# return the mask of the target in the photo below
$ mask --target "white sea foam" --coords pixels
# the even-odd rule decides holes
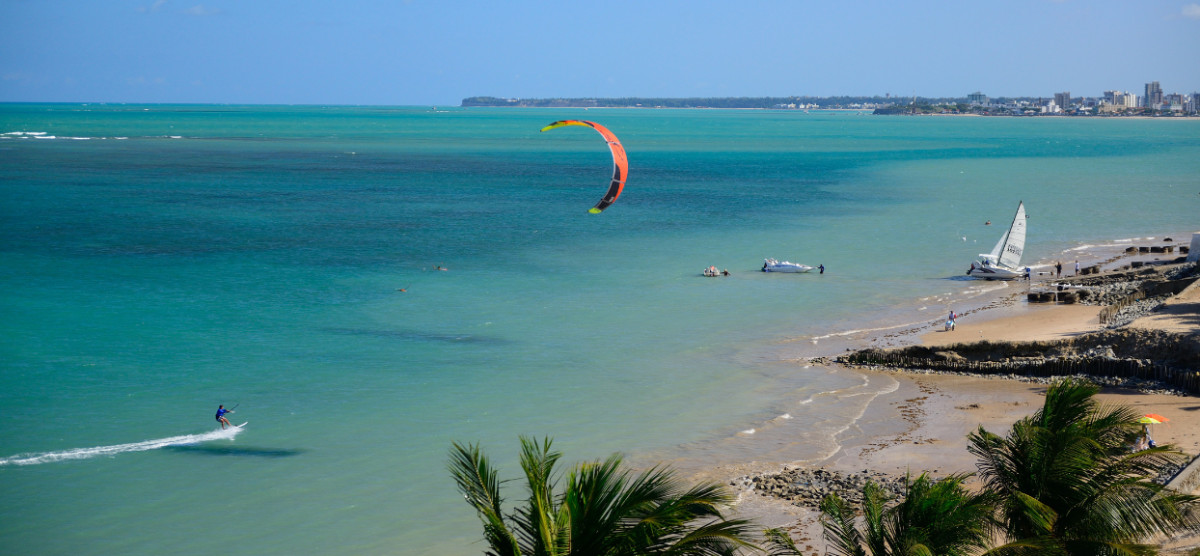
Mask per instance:
[[[219,429],[207,433],[184,435],[124,444],[75,449],[62,451],[27,454],[20,454],[5,458],[0,458],[0,467],[11,465],[33,465],[70,460],[86,459],[101,456],[112,456],[122,453],[145,451],[174,446],[187,445],[222,439],[232,439],[243,429],[236,427],[232,427],[224,430]]]
[[[0,133],[0,139],[48,139],[46,140],[60,139],[81,141],[94,140],[106,140],[110,139],[119,140],[127,140],[128,136],[106,137],[102,136],[98,137],[86,136],[59,136],[49,135],[45,132],[31,132],[16,131]]]
[[[899,381],[889,377],[890,382],[874,392],[863,392],[851,394],[847,396],[838,396],[838,400],[864,395],[869,396],[868,400],[857,404],[857,410],[851,415],[847,415],[842,425],[826,432],[829,447],[825,452],[818,454],[813,458],[805,461],[812,462],[826,461],[842,450],[842,444],[837,440],[841,434],[858,425],[859,420],[864,416],[874,400],[881,396],[897,391],[900,385]],[[871,382],[870,377],[866,377],[863,386],[869,386]]]
[[[825,339],[833,337],[842,337],[865,333],[878,332],[927,324],[925,320],[888,326],[875,328],[854,329],[836,332],[814,337],[814,339]]]
[[[793,419],[793,416],[789,413],[783,413],[767,422],[771,424],[776,424]]]

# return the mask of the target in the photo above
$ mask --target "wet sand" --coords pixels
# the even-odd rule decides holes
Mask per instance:
[[[842,450],[821,465],[846,474],[869,470],[897,475],[928,473],[935,476],[976,471],[974,458],[967,450],[967,435],[981,427],[1003,436],[1015,421],[1040,409],[1046,386],[1012,380],[910,372],[887,372],[900,383],[897,390],[874,401],[868,420],[893,426],[864,430],[861,439],[848,439]],[[904,332],[903,338],[873,339],[867,344],[890,345],[919,343],[932,346],[979,341],[1026,341],[1062,339],[1102,329],[1097,317],[1101,307],[1080,305],[1028,304],[1010,292],[1006,300],[970,311],[958,320],[954,331],[943,331],[941,325]],[[1153,427],[1152,433],[1158,444],[1171,444],[1188,455],[1200,454],[1200,398],[1106,388],[1097,396],[1101,403],[1127,405],[1141,412],[1166,415],[1171,422]],[[818,513],[794,507],[780,510],[782,502],[764,497],[742,485],[740,509],[774,526],[786,526],[799,541],[798,546],[817,553],[825,553]],[[1163,309],[1128,326],[1154,328],[1177,332],[1200,331],[1200,281],[1171,300]],[[1200,543],[1192,538],[1181,543],[1185,547]]]

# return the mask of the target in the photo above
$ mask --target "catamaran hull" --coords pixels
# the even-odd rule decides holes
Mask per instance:
[[[977,264],[973,264],[972,268],[967,273],[967,275],[975,278],[993,280],[1015,280],[1024,278],[1024,272],[994,267],[981,267]]]

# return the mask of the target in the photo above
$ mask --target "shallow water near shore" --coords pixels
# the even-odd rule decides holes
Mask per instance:
[[[1200,230],[1200,121],[873,117],[867,114],[696,110],[541,110],[312,107],[3,105],[0,113],[0,244],[3,248],[0,372],[0,497],[13,502],[0,509],[0,544],[20,553],[469,554],[480,552],[478,524],[444,469],[451,442],[481,442],[508,477],[516,477],[517,435],[551,436],[570,462],[626,452],[634,462],[670,461],[688,470],[736,462],[795,463],[817,461],[839,450],[839,438],[872,417],[870,402],[896,386],[883,378],[813,366],[806,358],[841,351],[866,337],[930,325],[950,309],[985,303],[1020,286],[961,279],[972,257],[990,250],[1021,199],[1030,212],[1027,260],[1034,264],[1092,254],[1089,246]],[[603,192],[611,162],[599,136],[584,128],[537,133],[542,126],[563,118],[593,119],[616,131],[629,153],[631,173],[622,199],[600,216],[586,214]],[[826,274],[780,275],[757,272],[764,256],[826,266]],[[250,422],[235,438],[208,438],[219,403],[237,407],[234,423]],[[708,265],[730,269],[728,278],[700,277]]]

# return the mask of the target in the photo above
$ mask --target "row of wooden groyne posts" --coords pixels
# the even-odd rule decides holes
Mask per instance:
[[[1146,254],[1165,254],[1174,253],[1177,248],[1175,245],[1164,245],[1160,246],[1153,246],[1129,247],[1125,249],[1125,255]],[[1098,274],[1102,271],[1100,265],[1092,265],[1090,266],[1081,268],[1079,274],[1084,275]],[[1132,261],[1129,266],[1134,269],[1139,268],[1145,265],[1147,261]],[[1181,255],[1185,255],[1189,254],[1189,246],[1178,246],[1178,251]],[[1172,241],[1171,238],[1165,238],[1165,241]]]

